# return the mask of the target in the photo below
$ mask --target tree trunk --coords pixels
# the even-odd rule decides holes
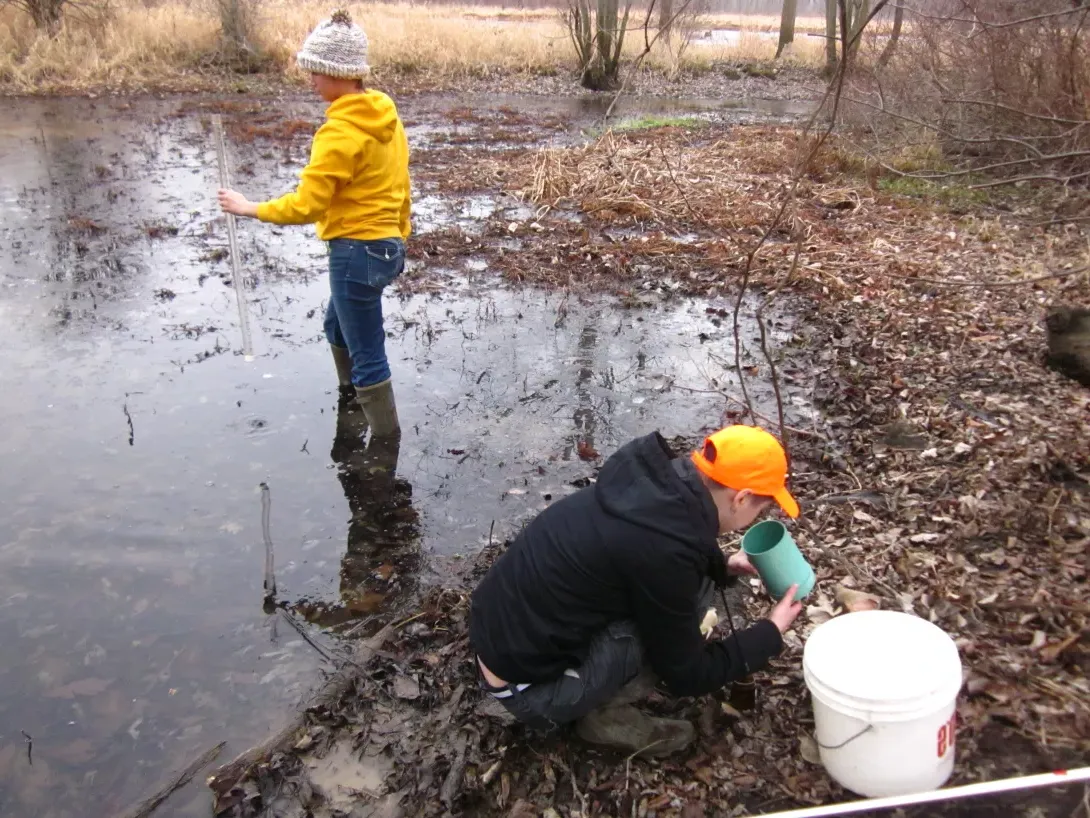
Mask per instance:
[[[588,0],[571,0],[567,20],[569,33],[576,52],[579,71],[585,71],[593,59],[594,51],[594,41],[592,25],[593,19],[592,11]]]
[[[830,76],[837,70],[837,24],[838,0],[826,0],[826,70]]]
[[[850,11],[849,25],[847,29],[850,34],[850,40],[852,42],[851,57],[856,57],[862,41],[862,32],[868,20],[870,9],[870,0],[847,0]]]
[[[898,0],[895,9],[894,22],[890,37],[877,63],[878,68],[884,68],[889,62],[896,50],[903,25],[904,7],[901,0]]]
[[[597,0],[597,60],[606,72],[613,53],[614,38],[622,36],[617,30],[618,16],[618,0]]]
[[[52,37],[59,33],[62,19],[65,0],[28,0],[27,7],[34,25],[40,30],[46,31]]]
[[[621,0],[569,0],[566,22],[571,40],[576,51],[582,86],[595,91],[612,90],[617,87],[625,34],[631,9],[631,0],[625,0],[623,19],[619,19]]]
[[[660,37],[668,44],[670,43],[674,26],[674,0],[658,0],[659,4],[659,23]]]
[[[779,59],[787,45],[791,44],[794,39],[795,27],[797,12],[797,0],[784,0],[782,12],[778,46],[775,58]]]

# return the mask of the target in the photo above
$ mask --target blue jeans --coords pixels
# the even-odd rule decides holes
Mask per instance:
[[[329,242],[330,298],[324,324],[327,339],[331,345],[348,348],[352,363],[352,381],[354,386],[365,387],[389,380],[391,373],[386,355],[381,298],[383,289],[401,273],[405,264],[405,244],[400,238],[369,241],[350,239],[334,239]]]

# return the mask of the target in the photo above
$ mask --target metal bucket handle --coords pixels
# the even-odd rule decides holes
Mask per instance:
[[[819,748],[826,750],[837,750],[842,748],[873,729],[874,725],[868,723],[862,730],[837,745],[825,745],[817,741],[815,736],[815,741]]]

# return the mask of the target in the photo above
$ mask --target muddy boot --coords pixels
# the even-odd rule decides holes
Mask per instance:
[[[357,399],[364,412],[374,437],[387,437],[399,434],[400,429],[391,378],[378,384],[364,387],[356,387]]]
[[[664,756],[683,750],[691,744],[695,736],[695,728],[688,721],[651,717],[630,704],[613,707],[604,707],[589,714],[577,723],[576,731],[580,738],[589,743],[605,746],[630,754],[653,757]]]
[[[648,697],[654,690],[659,680],[650,667],[645,667],[638,675],[623,686],[605,706],[610,707],[632,704]]]
[[[338,379],[341,399],[345,402],[354,399],[355,395],[352,383],[352,364],[349,352],[347,348],[331,345],[330,347]]]

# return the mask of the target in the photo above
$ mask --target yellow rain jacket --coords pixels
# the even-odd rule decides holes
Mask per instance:
[[[302,172],[300,184],[294,192],[258,205],[257,216],[261,221],[279,224],[316,224],[319,238],[326,241],[337,238],[376,240],[400,237],[407,240],[410,233],[410,185],[407,138],[393,101],[381,91],[366,91],[340,97],[327,108],[326,121],[314,136],[310,160]]]

